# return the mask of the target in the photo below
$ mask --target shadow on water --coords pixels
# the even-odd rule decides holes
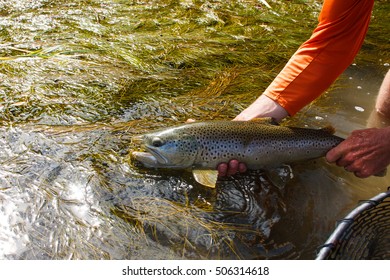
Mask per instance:
[[[253,100],[283,65],[291,53],[313,28],[320,5],[315,0],[297,4],[270,1],[272,10],[254,1],[195,1],[150,1],[150,6],[136,1],[42,1],[4,1],[0,3],[0,198],[0,259],[313,259],[318,246],[324,242],[338,220],[354,207],[359,200],[369,198],[390,186],[390,176],[361,180],[339,168],[328,164],[322,159],[293,165],[294,177],[283,189],[272,186],[260,171],[220,180],[216,189],[202,188],[187,172],[146,170],[129,161],[129,151],[138,148],[131,144],[130,137],[146,131],[183,122],[188,118],[208,119],[230,119]],[[389,8],[387,1],[378,1],[372,30],[362,51],[365,56],[349,69],[328,93],[287,123],[299,126],[319,127],[333,124],[339,136],[346,137],[352,130],[365,127],[383,75],[388,68],[388,44],[381,32],[388,26],[381,23]],[[284,35],[286,28],[295,29],[287,39]],[[302,13],[309,15],[303,20]]]

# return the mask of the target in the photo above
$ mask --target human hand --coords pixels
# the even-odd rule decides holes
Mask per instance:
[[[335,163],[339,166],[344,167],[344,169],[355,174],[357,177],[364,178],[377,174],[385,170],[390,163],[390,127],[384,128],[372,128],[353,131],[349,137],[327,153],[325,158],[331,163]]]
[[[276,102],[265,95],[261,95],[260,97],[247,108],[238,115],[237,115],[233,121],[249,121],[256,118],[271,117],[278,121],[288,116],[288,114],[286,110]],[[233,175],[237,173],[243,173],[247,171],[247,167],[245,163],[233,159],[226,163],[220,163],[217,168],[219,173],[219,176],[224,177]]]
[[[218,174],[220,177],[231,176],[239,172],[239,173],[243,173],[247,171],[247,167],[245,163],[240,162],[234,158],[227,163],[220,163],[217,168],[218,170]]]
[[[256,118],[271,117],[279,122],[284,118],[288,116],[288,112],[280,105],[275,101],[271,99],[265,95],[262,95],[256,100],[248,107],[235,117],[234,121],[248,121]]]

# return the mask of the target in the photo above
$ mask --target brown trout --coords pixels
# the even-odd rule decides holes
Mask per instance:
[[[218,174],[216,168],[219,163],[235,159],[246,164],[249,169],[256,170],[260,169],[271,170],[286,164],[322,157],[325,153],[345,139],[332,135],[332,128],[314,129],[279,126],[270,118],[265,118],[252,121],[214,121],[189,123],[134,137],[135,142],[141,142],[145,148],[146,152],[132,152],[132,156],[146,167],[153,168],[191,169],[197,182],[210,187],[215,187]]]

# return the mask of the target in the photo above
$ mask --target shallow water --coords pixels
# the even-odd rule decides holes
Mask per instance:
[[[380,178],[359,179],[339,168],[328,164],[322,159],[293,166],[294,177],[283,190],[270,185],[259,171],[222,180],[214,191],[200,186],[186,172],[145,170],[128,159],[129,150],[137,148],[129,141],[133,135],[157,128],[179,123],[191,118],[205,120],[231,118],[247,105],[273,77],[300,42],[309,35],[319,9],[318,1],[300,1],[285,3],[270,0],[271,10],[255,1],[110,1],[0,1],[0,259],[179,259],[313,259],[317,250],[334,228],[335,224],[362,199],[368,199],[390,186],[390,175]],[[338,136],[346,137],[352,130],[366,127],[383,76],[389,67],[388,42],[379,34],[388,34],[384,20],[390,7],[386,1],[378,1],[368,39],[357,60],[326,95],[286,123],[295,125],[314,127],[333,125]],[[295,31],[285,35],[285,27]],[[303,21],[301,13],[308,15]]]

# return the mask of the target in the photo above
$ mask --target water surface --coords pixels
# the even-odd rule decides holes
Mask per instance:
[[[221,180],[215,190],[200,187],[186,172],[170,172],[142,169],[129,160],[129,151],[137,148],[129,141],[133,135],[154,129],[184,122],[188,117],[200,120],[231,119],[259,95],[302,41],[309,36],[316,23],[321,1],[268,1],[272,10],[258,1],[60,1],[40,0],[32,1],[0,1],[0,259],[311,259],[315,257],[316,248],[324,242],[338,220],[354,207],[359,200],[370,198],[390,186],[390,177],[359,179],[339,168],[328,164],[322,159],[293,166],[294,178],[282,189],[272,186],[259,171]],[[387,1],[377,1],[372,24],[364,46],[356,61],[325,95],[285,124],[312,127],[334,125],[337,135],[345,137],[353,130],[366,127],[382,79],[389,66],[389,50],[387,16],[390,7]]]

